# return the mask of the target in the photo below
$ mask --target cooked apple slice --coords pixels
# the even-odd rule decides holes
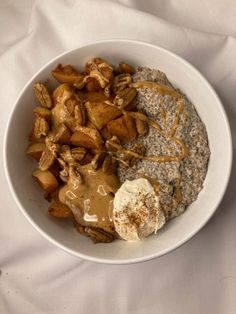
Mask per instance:
[[[73,86],[72,86],[68,84],[62,84],[58,86],[53,92],[52,97],[54,102],[57,103],[59,98],[63,96],[67,96],[68,100],[73,94],[74,93],[74,89]]]
[[[55,177],[58,180],[60,180],[60,173],[62,169],[57,159],[56,159],[52,165],[49,170]]]
[[[72,218],[73,216],[73,215],[69,207],[65,205],[58,201],[54,201],[49,207],[48,210],[48,214],[51,216],[58,218]]]
[[[122,115],[122,111],[116,107],[102,102],[101,103],[93,102],[86,102],[85,106],[86,106],[87,111],[89,120],[96,126],[99,130],[103,128],[103,126],[107,124],[109,121],[113,120]]]
[[[32,173],[33,179],[34,177],[44,191],[49,192],[51,192],[55,190],[58,186],[58,182],[54,175],[49,170],[45,171],[37,170]]]
[[[63,123],[59,125],[58,128],[55,133],[54,138],[55,142],[61,144],[67,144],[69,141],[71,136],[71,132],[67,126]]]
[[[97,130],[96,126],[90,121],[88,120],[85,126],[89,128],[96,129]]]
[[[124,115],[119,118],[115,120],[110,121],[107,125],[108,132],[114,136],[117,136],[119,140],[123,143],[127,143],[135,139],[137,132],[135,124],[135,120],[131,117],[126,115]]]
[[[120,63],[119,64],[119,69],[120,73],[127,73],[132,75],[133,73],[134,75],[134,71],[135,71],[133,67],[130,65],[126,63],[122,62]]]
[[[53,77],[59,82],[61,83],[65,83],[74,84],[79,88],[83,88],[84,84],[83,81],[84,77],[70,65],[67,65],[63,66],[62,64],[58,64],[56,68],[51,72]]]
[[[95,129],[90,128],[82,126],[78,126],[77,128],[76,126],[76,130],[71,137],[70,141],[72,145],[86,147],[84,148],[99,150],[101,149],[103,145],[103,141],[101,136],[99,132]]]
[[[57,189],[50,193],[51,197],[54,201],[59,201],[59,193],[61,188],[60,185]]]
[[[96,79],[96,78],[91,77],[87,77],[86,80],[85,84],[86,84],[85,86],[87,91],[90,92],[97,92],[102,90],[102,88],[99,83]]]
[[[100,130],[100,132],[101,134],[104,139],[107,140],[111,138],[112,136],[109,132],[106,125]]]
[[[29,145],[28,146],[26,150],[26,154],[31,157],[35,159],[37,161],[39,161],[43,151],[44,151],[46,147],[45,143],[33,143]]]
[[[39,137],[41,138],[36,138],[34,135],[33,128],[30,133],[28,139],[29,137],[29,142],[36,143],[45,143],[45,138],[47,137],[43,136]]]
[[[92,152],[87,151],[84,157],[80,162],[79,160],[80,165],[85,165],[90,163],[94,157],[94,153],[93,155]]]
[[[104,94],[104,92],[91,92],[81,91],[77,91],[76,94],[79,99],[83,101],[98,102],[103,102],[107,100],[111,100],[115,97],[109,97]]]

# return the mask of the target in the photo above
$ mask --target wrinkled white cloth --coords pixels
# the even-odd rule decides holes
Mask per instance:
[[[1,155],[0,166],[1,215],[0,220],[0,314],[36,313],[103,314],[109,313],[136,314],[156,313],[161,314],[236,314],[236,207],[235,203],[236,167],[234,163],[230,184],[225,196],[217,212],[207,225],[192,239],[175,251],[158,259],[134,265],[112,266],[93,263],[75,258],[55,247],[40,235],[25,219],[14,202],[6,182]],[[236,118],[236,2],[232,0],[178,0],[120,0],[115,1],[95,0],[34,1],[30,0],[0,0],[0,129],[1,151],[6,124],[15,99],[27,80],[45,63],[58,54],[88,41],[113,38],[129,38],[147,41],[164,47],[184,57],[200,70],[213,85],[223,101],[231,123],[235,151]]]

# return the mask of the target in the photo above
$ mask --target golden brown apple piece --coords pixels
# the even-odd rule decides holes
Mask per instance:
[[[96,129],[97,130],[96,126],[89,120],[88,120],[85,126],[89,128]]]
[[[134,68],[130,65],[124,62],[120,62],[122,63],[119,63],[119,72],[122,73],[127,73],[132,75],[133,73],[134,75]]]
[[[114,235],[100,228],[93,227],[89,227],[87,225],[84,229],[85,232],[90,236],[92,241],[96,244],[97,243],[109,243],[113,241],[115,237],[114,236]]]
[[[108,122],[122,115],[122,111],[116,107],[105,103],[88,102],[85,104],[87,111],[88,115],[88,119],[95,125],[98,130],[102,129]]]
[[[58,181],[59,183],[60,179],[60,173],[62,170],[62,168],[59,163],[57,159],[56,159],[52,165],[49,170],[55,177]],[[53,193],[55,194],[54,190]],[[54,196],[53,198],[55,199]]]
[[[83,81],[84,77],[79,72],[75,70],[75,68],[70,65],[66,65],[58,64],[56,68],[51,72],[53,77],[59,82],[62,83],[66,83],[75,85],[78,88],[83,88],[84,84]]]
[[[37,161],[39,161],[43,151],[44,151],[46,147],[45,143],[33,143],[29,145],[28,146],[26,150],[26,154],[31,157],[35,159]]]
[[[99,132],[95,129],[90,128],[82,126],[78,126],[76,129],[76,130],[71,137],[70,141],[72,145],[77,146],[81,146],[90,149],[101,150],[101,149],[103,145],[103,141],[101,136]]]
[[[124,115],[119,118],[115,120],[110,121],[107,125],[107,128],[110,134],[117,137],[122,143],[126,143],[130,142],[136,138],[137,132],[135,124],[135,120],[131,117],[126,115]]]
[[[69,207],[65,205],[58,201],[54,201],[49,207],[48,210],[48,214],[53,217],[60,218],[72,218],[73,216],[73,215]]]
[[[74,117],[76,121],[77,126],[78,125],[80,125],[82,126],[86,124],[87,120],[87,111],[83,103],[76,100],[77,103],[74,108]]]
[[[47,192],[53,192],[58,186],[58,182],[54,175],[49,170],[45,171],[37,170],[32,173],[33,178],[35,178],[35,179],[43,190]]]
[[[149,127],[148,123],[145,121],[141,120],[137,118],[136,120],[135,118],[136,128],[139,135],[144,136],[148,133]]]
[[[100,132],[101,134],[104,139],[107,140],[111,138],[112,136],[109,132],[106,125],[100,130]]]
[[[90,92],[98,92],[102,90],[102,88],[99,83],[97,79],[96,81],[96,78],[92,77],[87,77],[86,79],[85,86],[87,91]]]
[[[56,103],[60,97],[62,97],[64,95],[68,96],[69,99],[74,93],[75,88],[72,86],[68,84],[64,83],[65,84],[61,84],[53,91],[52,96],[54,102]]]
[[[90,163],[94,157],[94,154],[90,153],[92,152],[87,151],[83,159],[79,161],[80,165],[85,165]]]
[[[68,127],[64,124],[63,123],[59,125],[54,135],[53,134],[54,142],[56,143],[63,144],[67,144],[69,141],[71,136],[71,132]]]
[[[107,100],[112,100],[112,98],[108,97],[102,92],[91,92],[81,91],[77,91],[76,94],[79,99],[83,101],[96,102],[103,102]]]

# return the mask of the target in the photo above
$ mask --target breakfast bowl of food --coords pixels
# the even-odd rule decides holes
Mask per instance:
[[[183,59],[164,49],[147,43],[129,40],[108,40],[88,44],[62,54],[48,63],[35,74],[20,93],[10,117],[5,137],[4,158],[7,179],[12,193],[19,208],[34,227],[53,244],[74,255],[91,261],[114,264],[121,264],[145,261],[168,253],[187,241],[203,227],[216,210],[224,194],[230,176],[232,157],[232,148],[229,124],[221,102],[212,87],[196,69]]]

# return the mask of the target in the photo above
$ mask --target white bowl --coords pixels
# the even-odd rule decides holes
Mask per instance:
[[[214,90],[206,80],[196,69],[183,59],[164,49],[147,43],[129,40],[108,40],[88,44],[62,54],[51,61],[38,71],[25,86],[17,99],[7,127],[5,142],[5,164],[6,174],[11,191],[19,208],[32,225],[46,238],[57,246],[74,255],[92,261],[114,264],[118,264],[139,262],[158,257],[173,250],[188,240],[203,227],[215,211],[223,196],[229,179],[232,159],[232,147],[230,130],[228,121],[222,105]],[[50,76],[50,71],[59,63],[70,64],[82,67],[86,60],[95,56],[99,56],[114,64],[122,60],[134,65],[140,65],[160,69],[166,73],[170,81],[184,92],[193,103],[206,126],[209,139],[211,154],[208,170],[203,189],[194,203],[179,217],[171,221],[156,235],[151,236],[141,242],[131,243],[117,240],[109,244],[99,244],[95,245],[87,238],[79,235],[69,222],[59,222],[48,217],[47,212],[48,203],[44,200],[41,189],[36,185],[31,176],[32,171],[36,165],[25,156],[25,150],[32,121],[32,110],[35,105],[35,99],[31,88],[34,82],[47,80]]]

